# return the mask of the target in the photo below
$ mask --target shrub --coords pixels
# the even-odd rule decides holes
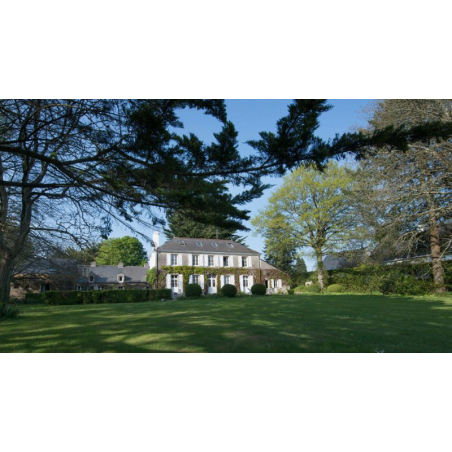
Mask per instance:
[[[254,295],[265,295],[266,293],[266,289],[265,285],[261,284],[254,284],[251,288],[251,293]]]
[[[185,289],[185,296],[189,298],[198,298],[200,297],[202,293],[202,289],[200,285],[195,283],[191,284],[188,284]]]
[[[235,297],[237,294],[237,289],[235,285],[229,284],[225,284],[221,289],[220,291],[223,296],[228,297]]]
[[[306,293],[320,293],[321,291],[321,289],[319,285],[315,284],[308,286],[300,286],[294,289],[295,293],[295,294]]]
[[[45,303],[45,293],[26,293],[25,296],[25,303]]]
[[[18,317],[21,311],[20,311],[19,307],[13,304],[8,304],[2,308],[0,308],[0,320],[12,319]]]
[[[343,286],[339,284],[332,284],[327,287],[326,291],[330,293],[341,293],[345,291]]]
[[[293,295],[295,292],[295,290],[293,289],[288,289],[288,293],[289,295]]]

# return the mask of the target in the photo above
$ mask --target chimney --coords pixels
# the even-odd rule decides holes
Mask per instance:
[[[90,266],[92,267],[96,267],[96,262],[94,261],[92,262],[91,262]]]
[[[150,267],[149,263],[145,263],[144,266],[145,269],[149,269]]]
[[[153,244],[153,248],[158,248],[160,245],[160,237],[159,239],[160,233],[157,231],[156,230],[153,234],[153,239],[152,237]]]
[[[118,268],[124,268],[124,266],[123,262],[119,262],[121,263],[118,263]]]

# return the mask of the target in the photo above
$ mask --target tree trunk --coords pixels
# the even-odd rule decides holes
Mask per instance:
[[[323,254],[321,250],[316,250],[317,264],[317,270],[318,282],[322,290],[324,290],[325,286],[324,281],[323,262]]]
[[[441,261],[441,255],[440,236],[439,229],[435,215],[431,213],[430,218],[430,240],[431,252],[433,271],[433,276],[435,287],[435,291],[442,293],[447,291],[445,284],[443,267]]]
[[[14,268],[14,262],[9,260],[7,257],[2,256],[0,259],[0,316],[4,315],[6,312],[7,305],[9,301],[10,289],[10,285],[13,274]]]

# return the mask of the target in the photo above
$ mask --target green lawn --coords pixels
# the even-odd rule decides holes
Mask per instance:
[[[25,305],[20,318],[0,322],[0,352],[384,352],[452,352],[452,297],[390,297],[346,294],[340,295],[313,295],[207,299],[208,300],[65,306]]]

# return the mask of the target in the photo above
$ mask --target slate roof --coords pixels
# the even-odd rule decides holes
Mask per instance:
[[[117,278],[118,274],[124,274],[124,283],[131,283],[146,282],[146,275],[148,268],[136,266],[124,266],[122,269],[117,266],[98,266],[94,267],[88,266],[82,266],[81,268],[83,276],[80,276],[77,281],[82,283],[88,283],[90,274],[95,274],[95,283],[118,283]]]
[[[260,253],[234,241],[229,240],[194,238],[181,238],[177,237],[168,241],[156,249],[159,252],[185,253],[216,254],[220,254],[259,255]],[[202,243],[202,246],[198,246],[197,242]],[[216,242],[217,246],[211,245]],[[232,243],[232,247],[227,245]],[[181,244],[183,241],[185,245]]]

